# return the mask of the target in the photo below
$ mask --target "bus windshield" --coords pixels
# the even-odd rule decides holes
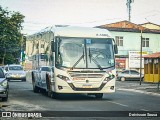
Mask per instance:
[[[101,70],[105,68],[114,67],[115,63],[114,60],[114,56],[112,40],[111,38],[59,38],[56,40],[57,44],[57,48],[58,48],[56,52],[56,66],[59,67],[72,68],[72,69],[76,68],[79,69],[83,69],[87,68],[88,69],[92,68],[93,69],[101,69]]]

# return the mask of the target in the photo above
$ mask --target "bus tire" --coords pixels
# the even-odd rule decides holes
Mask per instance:
[[[58,93],[52,92],[51,93],[50,97],[54,99],[57,99],[58,97]]]
[[[39,92],[39,88],[34,84],[33,85],[33,91],[34,93],[38,93]]]
[[[39,92],[39,88],[35,85],[34,73],[32,71],[32,79],[33,91],[34,93],[38,93]]]
[[[51,97],[51,94],[53,94],[49,91],[47,91],[47,96],[50,97]]]
[[[103,95],[103,93],[96,93],[95,96],[97,98],[102,99]]]

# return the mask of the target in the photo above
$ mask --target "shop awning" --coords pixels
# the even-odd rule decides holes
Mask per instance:
[[[142,56],[145,58],[160,58],[160,52],[155,52],[157,53],[154,53]]]

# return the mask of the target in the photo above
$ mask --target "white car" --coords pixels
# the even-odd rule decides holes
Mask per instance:
[[[19,80],[26,81],[26,72],[21,65],[8,65],[4,67],[6,78],[9,80],[7,81],[14,80]]]
[[[130,80],[140,80],[140,73],[138,71],[134,70],[124,70],[121,72],[117,73],[117,80],[123,81]],[[144,76],[142,73],[141,76],[142,82],[144,77]]]

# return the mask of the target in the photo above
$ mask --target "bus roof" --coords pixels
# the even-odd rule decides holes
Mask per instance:
[[[95,38],[97,37],[100,38],[98,37],[106,38],[111,37],[111,35],[109,31],[105,29],[94,28],[82,27],[78,27],[69,26],[65,27],[57,27],[55,30],[53,27],[52,31],[53,29],[53,33],[55,33],[55,36],[60,36],[75,37],[89,37],[93,38],[91,37]]]
[[[53,26],[51,27],[47,27],[46,29],[39,31],[41,32],[36,33],[36,35],[38,34],[42,34],[47,32],[51,32],[54,33],[54,36],[72,37],[81,37],[96,38],[111,38],[111,36],[110,32],[106,29],[96,28],[86,27],[70,26]]]

